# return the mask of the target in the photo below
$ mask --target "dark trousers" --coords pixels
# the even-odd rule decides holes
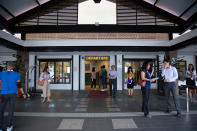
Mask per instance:
[[[96,79],[93,79],[92,83],[91,84],[91,88],[93,88],[93,84],[95,89],[96,87]]]
[[[102,78],[102,81],[103,89],[106,89],[107,87],[107,78]]]
[[[8,94],[6,95],[2,95],[2,101],[0,103],[0,129],[4,128],[3,127],[4,113],[7,103],[8,105],[8,117],[6,125],[8,127],[12,126],[13,124],[14,110],[17,97],[17,95],[15,94]]]
[[[165,90],[165,94],[167,105],[167,110],[172,111],[172,109],[170,99],[170,90],[172,93],[173,97],[175,106],[176,106],[177,113],[181,113],[181,109],[177,93],[176,87],[176,83],[174,82],[168,82],[170,83],[166,83],[164,84],[165,88],[164,86]]]
[[[145,88],[146,87],[142,87],[142,99],[143,97],[142,104],[142,111],[143,111],[145,116],[149,114],[148,104],[149,100],[149,98],[150,90]]]
[[[116,79],[110,79],[109,83],[110,85],[110,96],[112,96],[112,93],[114,97],[116,94],[117,88],[116,83]]]

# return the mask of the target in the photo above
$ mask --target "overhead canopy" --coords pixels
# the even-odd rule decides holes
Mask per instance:
[[[191,29],[197,25],[197,19],[196,21],[197,13],[197,0],[107,0],[112,2],[125,1],[127,2],[130,1],[138,5],[139,5],[140,8],[136,8],[136,12],[140,11],[141,10],[145,11],[145,13],[150,10],[152,14],[154,15],[152,12],[156,12],[157,16],[155,15],[155,22],[156,21],[154,25],[162,25],[158,24],[157,20],[161,23],[161,18],[157,19],[157,17],[163,16],[164,16],[170,21],[162,21],[164,23],[170,25],[176,25],[183,26],[185,27],[183,31],[187,29]],[[71,3],[74,1],[82,2],[87,0],[0,0],[0,25],[6,27],[12,27],[20,23],[29,22],[24,20],[33,20],[39,21],[39,17],[35,18],[31,17],[37,14],[38,14],[44,10],[51,8],[51,6],[59,6],[58,3],[63,2],[71,2]],[[149,19],[153,19],[154,17],[150,17],[146,19],[138,16],[136,15],[137,18],[124,17],[120,16],[121,10],[123,10],[121,6],[125,6],[121,4],[120,8],[117,8],[117,14],[117,24],[124,23],[126,19],[127,21],[129,18],[129,21],[137,19],[145,19],[140,22],[144,25],[152,25],[147,23],[151,20],[147,20]],[[66,18],[66,21],[68,21],[72,24],[77,24],[76,20],[71,14],[71,13],[67,12],[67,15],[71,15],[70,17],[65,16],[59,19],[59,21],[63,18],[62,23],[64,24],[63,20]],[[73,9],[68,8],[67,10],[71,10],[75,9],[79,10],[77,6],[73,7],[71,8]],[[129,7],[128,7],[129,11],[135,11]],[[44,15],[44,19],[46,19],[46,14],[41,13]],[[73,14],[77,19],[77,14]],[[129,13],[125,14],[123,14],[129,16]],[[48,18],[46,21],[50,22],[49,21]],[[139,26],[139,23],[135,24]],[[140,20],[136,20],[139,22],[141,21]],[[147,17],[149,16],[145,16],[143,17]],[[147,10],[142,10],[145,9]]]

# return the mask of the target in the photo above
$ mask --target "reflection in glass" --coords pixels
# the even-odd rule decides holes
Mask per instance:
[[[55,82],[58,83],[62,83],[63,81],[62,80],[63,76],[62,71],[62,62],[56,62],[55,71],[56,71],[55,74]]]

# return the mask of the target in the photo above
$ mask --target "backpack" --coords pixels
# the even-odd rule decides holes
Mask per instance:
[[[102,70],[101,78],[102,77],[103,78],[107,78],[107,71],[106,70]]]

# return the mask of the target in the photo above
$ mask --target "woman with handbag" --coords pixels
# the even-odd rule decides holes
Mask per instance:
[[[128,96],[132,96],[133,95],[134,81],[134,73],[132,68],[131,65],[128,69],[127,76],[127,84],[128,92]]]
[[[42,103],[44,104],[46,100],[47,97],[47,102],[50,103],[51,102],[50,97],[51,94],[50,89],[50,75],[48,66],[46,66],[40,76],[40,81],[44,81],[44,83],[42,87],[43,87],[43,99]]]
[[[143,84],[141,84],[142,98],[143,99],[142,104],[142,111],[144,112],[144,116],[148,118],[151,118],[151,115],[149,113],[148,105],[150,90],[152,81],[153,82],[155,81],[151,79],[152,74],[153,76],[154,68],[152,68],[152,70],[151,74],[149,73],[150,65],[148,61],[147,61],[143,63],[140,76],[141,76],[141,80],[143,81]]]

